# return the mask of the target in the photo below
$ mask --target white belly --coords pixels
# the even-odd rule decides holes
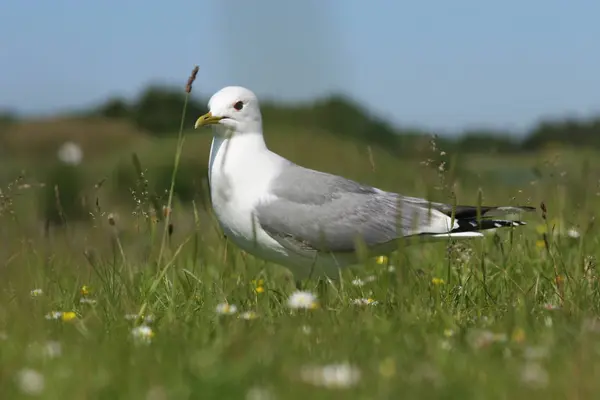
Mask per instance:
[[[237,245],[243,249],[259,257],[274,261],[287,257],[286,250],[262,230],[253,214],[254,206],[265,197],[271,178],[265,171],[274,170],[272,166],[262,165],[254,160],[246,160],[237,145],[229,144],[227,140],[217,137],[212,142],[209,169],[209,179],[211,190],[211,199],[214,212],[226,236]]]

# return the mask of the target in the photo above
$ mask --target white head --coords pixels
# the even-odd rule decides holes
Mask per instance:
[[[207,125],[213,125],[216,134],[229,136],[234,134],[253,133],[262,133],[262,119],[258,100],[255,94],[251,91],[245,88],[237,86],[230,86],[222,89],[215,93],[208,102],[209,112],[203,116],[199,117],[195,124],[195,128]]]

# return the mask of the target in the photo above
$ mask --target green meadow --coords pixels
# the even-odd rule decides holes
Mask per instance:
[[[303,283],[304,290],[316,296],[316,305],[305,309],[289,307],[296,283],[287,270],[244,253],[224,238],[210,208],[206,178],[210,132],[184,129],[180,163],[173,181],[173,166],[178,147],[177,135],[151,136],[126,121],[95,117],[67,117],[60,119],[16,122],[0,134],[3,149],[0,183],[0,392],[3,399],[277,399],[567,399],[594,398],[600,390],[600,302],[596,260],[600,255],[597,216],[600,209],[600,162],[596,151],[557,146],[517,153],[462,153],[424,137],[419,151],[403,158],[382,145],[342,137],[322,128],[318,129],[266,122],[266,141],[273,150],[302,165],[337,174],[385,189],[457,204],[533,205],[538,211],[524,216],[527,226],[488,232],[483,239],[400,246],[390,257],[371,257],[361,265],[342,272],[339,280],[322,286],[312,279]],[[55,155],[61,141],[76,140],[84,156],[77,165],[60,162]],[[167,207],[172,182],[174,194],[171,208]]]

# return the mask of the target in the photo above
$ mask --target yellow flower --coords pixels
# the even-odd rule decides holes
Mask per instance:
[[[89,287],[87,285],[83,285],[80,290],[80,292],[82,296],[86,296],[89,295],[90,291]]]
[[[255,292],[259,294],[265,292],[264,284],[264,280],[263,279],[260,279],[256,280],[252,280],[251,282],[254,287]]]
[[[546,246],[545,241],[543,240],[537,240],[535,244],[537,246],[535,247],[541,248],[545,248]]]
[[[386,264],[388,260],[388,257],[384,256],[378,256],[376,259],[377,264]]]
[[[61,316],[62,321],[68,322],[74,320],[77,316],[75,312],[69,311],[67,312],[63,312]]]
[[[445,282],[444,280],[440,278],[435,277],[431,279],[432,284],[436,285],[441,285],[445,284]]]
[[[525,339],[525,332],[522,328],[516,327],[512,334],[512,340],[517,343],[522,343]]]

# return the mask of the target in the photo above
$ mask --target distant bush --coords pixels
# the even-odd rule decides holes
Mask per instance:
[[[577,120],[571,119],[560,121],[545,121],[536,126],[524,140],[521,147],[525,150],[534,150],[541,149],[550,144],[561,145],[565,145],[577,147],[600,148],[600,118],[588,120]]]
[[[430,134],[417,129],[408,130],[395,128],[388,122],[372,115],[358,103],[342,95],[334,95],[309,103],[292,105],[275,103],[266,98],[261,101],[263,117],[269,124],[297,128],[324,130],[349,140],[353,140],[378,146],[396,156],[407,156],[414,155],[420,145],[419,138]],[[468,131],[452,137],[446,136],[440,139],[447,150],[465,153],[512,153],[520,151],[534,151],[545,147],[551,143],[570,146],[600,148],[600,117],[595,119],[585,120],[544,121],[518,139],[510,132]],[[185,95],[182,89],[163,86],[150,86],[134,101],[129,104],[121,99],[111,99],[100,107],[94,114],[112,118],[126,118],[134,122],[139,128],[159,136],[175,133],[179,127]],[[205,102],[190,99],[184,127],[188,128],[192,126],[195,119],[206,111]],[[285,129],[290,132],[295,129]]]
[[[119,98],[111,99],[104,104],[99,107],[98,112],[99,115],[104,117],[111,118],[124,119],[132,117],[132,111],[130,105],[124,100]]]
[[[148,131],[156,135],[164,135],[176,132],[180,125],[182,113],[185,101],[185,93],[181,90],[177,90],[161,87],[150,87],[142,93],[132,109],[132,118],[139,127]],[[207,110],[198,102],[193,99],[189,99],[188,106],[184,126],[188,127],[193,126],[194,121]]]

